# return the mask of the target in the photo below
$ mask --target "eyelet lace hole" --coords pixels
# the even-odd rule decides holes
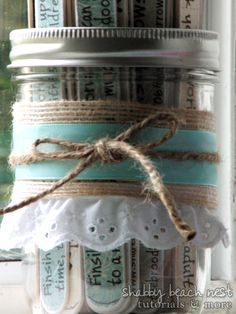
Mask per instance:
[[[96,231],[96,227],[94,226],[89,226],[88,230],[92,233],[94,233]]]
[[[102,242],[103,241],[106,239],[106,236],[104,235],[100,235],[99,238]]]
[[[98,223],[103,224],[105,221],[105,219],[103,218],[99,218],[98,221]]]
[[[206,224],[205,222],[205,227],[206,229],[210,229],[211,227],[211,225],[208,221]]]
[[[53,223],[51,226],[51,230],[56,230],[57,228],[57,223]]]
[[[116,227],[115,226],[111,226],[109,230],[110,233],[114,233],[116,229]]]

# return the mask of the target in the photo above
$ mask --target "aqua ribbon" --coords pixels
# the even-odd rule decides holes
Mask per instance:
[[[87,142],[95,141],[106,136],[113,137],[128,128],[129,124],[43,124],[41,125],[18,125],[14,126],[13,139],[13,153],[18,154],[23,154],[28,152],[32,143],[39,138],[62,138],[65,140],[77,142]],[[154,158],[153,161],[161,175],[163,179],[164,183],[175,184],[188,184],[195,185],[216,186],[217,180],[217,164],[206,161],[202,161],[186,160],[182,161],[171,159]],[[200,130],[191,130],[179,129],[173,138],[158,148],[158,151],[169,151],[184,152],[189,151],[199,153],[217,153],[216,134],[212,132]],[[116,164],[96,164],[91,166],[79,175],[79,180],[110,180],[133,181],[143,181],[146,177],[130,159]],[[67,160],[65,161],[41,161],[43,162],[27,165],[17,165],[15,173],[16,180],[57,180],[62,178],[77,164],[77,160]],[[145,143],[161,137],[168,130],[165,128],[147,127],[134,136],[132,143]],[[45,151],[51,151],[58,150],[57,146],[44,144],[42,148]]]

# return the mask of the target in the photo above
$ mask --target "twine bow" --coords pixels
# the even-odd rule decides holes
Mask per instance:
[[[171,194],[167,188],[163,183],[160,175],[149,157],[152,153],[153,149],[158,147],[171,139],[176,133],[179,123],[178,119],[171,113],[159,113],[151,115],[142,121],[133,125],[113,139],[109,138],[103,138],[94,143],[74,143],[69,141],[47,138],[36,140],[33,144],[31,154],[18,156],[10,155],[10,163],[14,166],[21,164],[29,164],[46,160],[56,160],[79,159],[78,165],[63,178],[57,181],[49,188],[37,194],[26,199],[15,205],[9,206],[1,210],[0,214],[4,214],[12,212],[30,204],[52,193],[56,190],[77,177],[83,171],[96,162],[99,161],[106,163],[120,162],[127,158],[131,158],[140,164],[145,172],[148,176],[150,181],[150,188],[153,193],[157,195],[167,211],[171,220],[179,233],[184,239],[189,241],[195,237],[196,233],[178,214],[174,200]],[[166,133],[158,140],[142,145],[129,144],[127,141],[135,134],[155,122],[162,122],[166,123],[170,126]],[[67,149],[63,151],[49,152],[41,152],[37,147],[42,144],[56,144]]]

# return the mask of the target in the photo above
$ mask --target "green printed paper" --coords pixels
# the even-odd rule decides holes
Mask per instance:
[[[49,251],[40,251],[40,255],[39,259],[40,265],[40,293],[41,301],[43,305],[45,310],[50,313],[56,313],[63,309],[66,303],[68,295],[68,269],[67,250],[67,246],[62,244]]]
[[[121,247],[108,252],[99,252],[88,249],[85,249],[84,253],[85,255],[85,263],[86,285],[86,290],[87,296],[92,302],[106,305],[117,302],[121,299],[122,295],[122,290],[126,285],[125,262],[124,246]]]
[[[163,27],[167,27],[168,16],[167,15],[167,1],[165,0],[149,0],[145,1],[135,0],[131,0],[131,25],[134,27],[157,27],[161,28]]]
[[[64,0],[35,0],[34,5],[35,3],[35,23],[36,27],[63,27],[64,25],[65,15],[64,4]]]
[[[76,13],[77,25],[85,27],[113,27],[117,24],[116,9],[116,0],[76,0]]]

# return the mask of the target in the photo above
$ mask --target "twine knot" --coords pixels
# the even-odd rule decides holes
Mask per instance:
[[[109,147],[109,140],[108,138],[104,138],[99,140],[94,144],[94,151],[97,156],[97,158],[101,160],[104,163],[112,163],[116,161],[116,162],[121,160],[120,159],[116,159],[114,155]]]
[[[10,164],[14,166],[24,164],[29,164],[46,160],[61,160],[74,159],[79,160],[78,165],[63,178],[57,181],[49,188],[16,204],[1,210],[1,214],[12,212],[32,203],[50,194],[75,178],[83,171],[96,162],[109,163],[120,162],[127,158],[130,158],[140,164],[140,165],[149,178],[150,184],[150,189],[160,200],[166,209],[171,220],[182,237],[187,240],[191,240],[195,237],[196,233],[179,215],[172,195],[162,181],[161,177],[149,156],[159,154],[165,158],[173,158],[183,160],[193,159],[194,160],[206,160],[214,162],[218,161],[218,154],[175,152],[157,152],[153,150],[171,139],[176,133],[180,122],[174,114],[169,112],[158,112],[149,116],[140,122],[136,123],[113,139],[108,137],[97,140],[95,143],[76,143],[59,139],[45,138],[36,140],[30,153],[26,155],[16,155],[12,154],[10,157]],[[148,143],[136,145],[129,143],[130,138],[151,124],[156,123],[164,124],[170,126],[164,135],[160,138]],[[54,144],[60,147],[60,151],[48,152],[43,152],[38,149],[41,144]]]

